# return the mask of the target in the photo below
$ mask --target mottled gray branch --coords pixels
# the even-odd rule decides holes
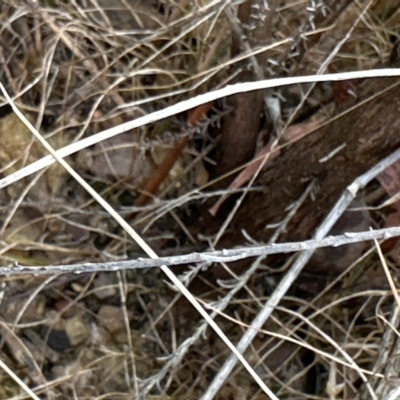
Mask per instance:
[[[161,257],[157,259],[140,258],[136,259],[121,261],[114,261],[99,263],[84,263],[67,265],[47,266],[23,266],[15,264],[0,268],[0,275],[16,275],[27,274],[42,275],[72,273],[78,274],[82,273],[105,272],[152,268],[157,268],[163,265],[172,266],[205,262],[231,262],[258,256],[285,253],[289,253],[332,246],[336,247],[353,243],[368,241],[375,239],[388,239],[394,237],[400,236],[400,227],[393,227],[384,229],[353,233],[346,233],[342,235],[335,236],[331,236],[318,240],[309,240],[298,242],[266,245],[264,246],[254,246],[209,252],[196,252],[184,255]]]

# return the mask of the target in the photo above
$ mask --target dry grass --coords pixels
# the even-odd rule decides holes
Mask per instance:
[[[54,148],[60,148],[104,130],[232,82],[241,69],[255,68],[261,53],[267,63],[262,67],[264,78],[373,68],[387,59],[392,49],[391,40],[399,34],[398,2],[393,0],[351,3],[343,12],[339,1],[280,1],[272,18],[272,36],[262,50],[249,38],[244,38],[239,56],[230,54],[236,27],[227,10],[238,6],[221,0],[127,1],[133,8],[128,10],[121,2],[103,0],[45,1],[0,1],[0,79],[23,114]],[[200,399],[231,352],[166,283],[160,271],[152,270],[144,273],[133,271],[79,275],[4,277],[1,282],[0,332],[1,338],[0,399],[44,398],[53,399]],[[362,390],[364,398],[372,398],[362,384],[363,376],[370,378],[393,303],[373,248],[364,258],[351,264],[327,287],[318,286],[318,277],[303,275],[273,313],[244,355],[278,399],[352,399]],[[210,194],[214,158],[218,155],[219,124],[228,111],[221,100],[197,127],[188,127],[186,113],[117,136],[66,158],[74,170],[144,237],[157,254],[186,253],[205,245],[196,234],[197,213]],[[130,259],[144,254],[112,216],[104,210],[57,164],[1,190],[1,264],[48,265]],[[254,271],[237,279],[211,284],[197,296],[233,343],[238,342],[280,280],[282,271],[270,270],[268,259],[259,259],[252,264]],[[0,163],[2,176],[7,176],[47,154],[14,113],[0,118]],[[280,91],[282,106],[280,130],[298,120],[328,118],[332,113],[332,89],[327,83],[312,87],[303,85]],[[176,142],[188,136],[191,140],[157,192],[153,203],[140,208],[134,206],[143,185],[149,180]],[[268,398],[242,367],[237,366],[214,398],[259,400]],[[364,192],[375,206],[385,195],[373,183]],[[182,274],[183,283],[193,280],[203,264]],[[382,224],[384,214],[373,213],[374,225]],[[310,111],[318,103],[326,104],[316,113]],[[106,9],[118,3],[124,10]],[[22,381],[12,379],[7,367]],[[24,383],[35,392],[27,394]]]

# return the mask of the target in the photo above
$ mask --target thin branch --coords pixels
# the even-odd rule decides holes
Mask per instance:
[[[252,246],[232,249],[207,252],[194,252],[189,254],[165,257],[161,257],[157,259],[140,258],[131,260],[94,263],[80,263],[67,265],[47,266],[23,266],[16,264],[0,268],[0,276],[8,275],[43,275],[72,273],[77,274],[99,272],[111,272],[125,270],[133,270],[151,268],[159,268],[163,265],[173,266],[186,264],[222,262],[226,263],[259,256],[297,252],[307,250],[313,250],[325,247],[337,247],[350,244],[379,239],[387,239],[400,236],[400,227],[393,227],[377,230],[352,233],[335,236],[330,236],[319,240],[315,239],[298,242],[284,243],[274,244],[262,246]]]

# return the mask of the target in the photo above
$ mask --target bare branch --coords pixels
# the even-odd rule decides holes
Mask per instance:
[[[379,239],[387,239],[400,236],[400,227],[392,227],[378,230],[345,234],[336,236],[330,236],[320,240],[315,239],[298,242],[245,247],[241,248],[208,252],[196,252],[184,255],[165,257],[154,259],[141,258],[123,261],[115,261],[100,263],[84,263],[68,265],[48,266],[29,266],[11,265],[0,269],[0,275],[19,275],[24,274],[43,275],[73,273],[78,274],[83,273],[106,272],[152,268],[158,268],[163,265],[174,266],[184,264],[222,262],[231,262],[253,257],[294,252],[306,250],[313,250],[324,247],[338,247],[344,245]]]

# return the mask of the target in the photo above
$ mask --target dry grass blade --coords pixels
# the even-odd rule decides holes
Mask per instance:
[[[0,368],[1,368],[24,390],[32,399],[36,400],[40,400],[40,399],[13,371],[1,360],[0,361]]]
[[[400,297],[398,291],[394,282],[393,277],[386,262],[385,258],[382,252],[381,247],[378,242],[377,239],[374,239],[375,246],[378,252],[379,257],[384,271],[388,281],[394,298],[399,309],[400,309]]]

